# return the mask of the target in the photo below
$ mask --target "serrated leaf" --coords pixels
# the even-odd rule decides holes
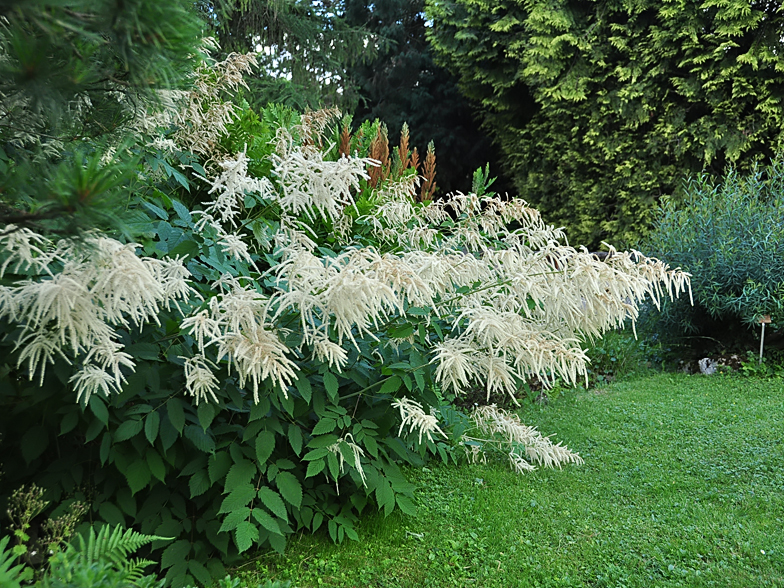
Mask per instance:
[[[192,222],[192,217],[190,212],[187,207],[178,201],[173,199],[172,204],[175,212],[179,218],[190,225]]]
[[[306,478],[312,477],[318,474],[323,471],[326,465],[326,461],[323,459],[315,461],[311,461],[308,465],[306,474]]]
[[[120,425],[117,429],[114,436],[115,442],[119,442],[127,440],[133,437],[142,431],[143,427],[143,423],[141,419],[134,419],[132,420],[127,420]]]
[[[185,416],[182,401],[178,398],[170,398],[167,402],[167,411],[170,421],[178,433],[182,433],[185,422]]]
[[[326,456],[330,451],[325,447],[321,447],[312,450],[307,453],[303,458],[304,461],[310,461],[318,459]]]
[[[110,502],[102,502],[98,510],[99,514],[103,520],[113,526],[125,526],[125,518],[119,508],[114,504]]]
[[[204,402],[197,407],[197,415],[200,424],[205,431],[212,423],[217,413],[216,407],[212,404]]]
[[[400,495],[396,495],[396,501],[398,506],[403,513],[412,516],[416,516],[417,512],[416,506],[414,504],[408,497]]]
[[[263,485],[258,492],[258,497],[267,508],[274,514],[283,520],[287,520],[288,517],[285,505],[279,494],[270,488]]]
[[[211,485],[207,471],[203,470],[199,470],[190,477],[189,482],[190,497],[194,498],[203,494],[209,489]]]
[[[124,473],[133,494],[146,487],[149,483],[151,479],[151,472],[145,459],[138,459],[130,464],[125,470]]]
[[[250,484],[244,484],[234,489],[223,501],[219,510],[218,513],[232,512],[248,505],[256,496],[256,489]]]
[[[252,516],[268,531],[281,536],[282,532],[277,521],[268,513],[263,508],[257,508],[252,510]]]
[[[295,382],[295,386],[306,403],[310,404],[311,399],[312,395],[312,387],[310,382],[304,374],[300,374],[298,378]]]
[[[292,448],[298,456],[302,451],[303,439],[302,432],[299,426],[295,423],[291,423],[288,428],[288,434],[289,442]]]
[[[148,448],[148,449],[145,455],[151,474],[164,483],[166,474],[166,468],[162,458],[154,448]]]
[[[275,434],[271,431],[262,431],[258,433],[255,442],[256,456],[258,460],[259,464],[265,464],[271,455],[275,447]]]
[[[243,459],[231,466],[225,480],[224,487],[224,492],[229,492],[242,485],[251,483],[257,473],[257,468],[255,464],[248,460]]]
[[[381,394],[392,394],[397,391],[400,387],[402,383],[401,377],[396,376],[392,376],[384,382],[379,392]]]
[[[241,522],[246,520],[250,514],[251,510],[246,506],[230,512],[223,522],[218,532],[226,532],[235,529]]]
[[[296,508],[300,508],[303,496],[302,488],[299,482],[295,476],[289,472],[284,471],[279,473],[275,479],[275,481],[282,497]]]
[[[79,412],[75,409],[66,414],[63,418],[60,424],[60,431],[59,435],[63,435],[69,432],[75,428],[78,423],[79,419]],[[108,417],[108,410],[107,415]]]
[[[383,508],[386,516],[390,514],[394,508],[395,504],[395,495],[389,482],[385,479],[380,479],[375,492],[377,502],[380,508]]]
[[[108,426],[109,418],[109,413],[106,405],[100,397],[96,395],[91,395],[88,404],[94,416],[100,420],[104,425]]]
[[[210,573],[202,563],[195,559],[191,559],[188,563],[188,569],[193,576],[202,584],[206,586],[210,585],[213,579]]]
[[[252,523],[248,521],[244,521],[238,525],[235,531],[235,541],[240,554],[248,549],[258,540],[259,534],[258,528]]]
[[[338,381],[336,376],[328,371],[323,374],[323,381],[324,385],[329,397],[333,400],[337,398],[339,387]]]
[[[179,562],[186,561],[187,557],[190,553],[191,549],[191,545],[190,541],[184,540],[179,540],[166,547],[161,556],[161,567],[164,569],[168,568]]]
[[[231,456],[225,451],[219,451],[208,458],[208,472],[211,484],[213,484],[224,477],[228,472],[232,464]]]
[[[111,434],[107,431],[103,436],[99,452],[99,456],[101,461],[101,466],[105,465],[108,459],[110,451],[112,445],[111,440]]]
[[[187,425],[184,430],[184,436],[190,440],[195,445],[197,449],[206,453],[212,453],[215,449],[215,443],[212,437],[199,426],[195,425]]]
[[[316,424],[311,433],[314,436],[316,436],[333,432],[337,424],[335,420],[331,418],[321,418]]]
[[[146,208],[152,212],[161,219],[166,220],[168,219],[168,213],[164,210],[156,205],[153,204],[147,201],[141,201],[142,205]]]
[[[339,471],[337,455],[331,452],[327,454],[327,465],[331,476],[333,480],[337,480]]]
[[[145,419],[145,426],[144,424],[145,435],[150,444],[153,445],[158,435],[160,424],[160,414],[156,411],[149,413]]]

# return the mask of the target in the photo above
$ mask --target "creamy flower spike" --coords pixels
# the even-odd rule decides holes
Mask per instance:
[[[39,376],[39,384],[43,383],[46,368],[58,355],[70,362],[75,358],[80,360],[83,366],[71,379],[79,399],[87,402],[92,394],[99,391],[105,394],[119,391],[125,380],[122,368],[132,372],[135,366],[131,356],[123,352],[114,327],[140,327],[149,322],[158,322],[158,314],[162,308],[189,298],[193,291],[186,281],[190,275],[180,260],[159,260],[136,256],[137,244],[124,244],[109,238],[91,235],[79,246],[62,242],[56,245],[45,238],[24,230],[19,236],[2,240],[2,246],[10,248],[10,259],[16,259],[16,267],[24,266],[32,270],[45,259],[50,263],[55,258],[62,264],[61,272],[53,273],[49,267],[40,268],[45,274],[37,280],[21,280],[12,287],[0,286],[0,316],[21,322],[23,329],[16,346],[20,351],[18,365],[27,364],[29,377]]]

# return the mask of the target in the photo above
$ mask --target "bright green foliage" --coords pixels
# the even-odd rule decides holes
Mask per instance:
[[[742,0],[640,2],[512,0],[428,0],[427,11],[434,24],[429,37],[440,60],[459,75],[462,90],[481,105],[483,119],[506,156],[507,169],[521,195],[537,207],[549,221],[566,226],[573,241],[595,247],[603,239],[632,242],[646,230],[660,197],[677,193],[682,174],[707,169],[717,174],[730,162],[743,172],[755,161],[772,156],[781,145],[784,122],[784,45],[781,33],[784,16],[778,4],[750,4]]]
[[[129,2],[69,0],[60,2],[5,2],[0,10],[0,108],[0,192],[4,194],[0,207],[0,221],[70,235],[88,227],[120,227],[125,203],[124,191],[132,180],[136,161],[131,153],[115,158],[115,150],[124,151],[132,146],[136,137],[131,124],[147,105],[158,102],[160,90],[184,87],[198,60],[200,21],[186,1],[133,0]]]
[[[663,202],[653,229],[643,248],[648,253],[662,258],[692,274],[693,308],[686,300],[666,301],[659,328],[672,335],[697,334],[722,338],[742,324],[752,328],[761,315],[770,315],[775,328],[784,324],[784,163],[779,160],[767,168],[755,168],[752,173],[744,175],[732,170],[718,182],[703,174],[692,179],[684,184],[684,201],[679,205],[668,199]]]

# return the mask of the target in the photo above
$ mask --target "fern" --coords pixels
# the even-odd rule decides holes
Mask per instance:
[[[143,576],[143,569],[156,562],[139,558],[131,560],[127,559],[129,555],[143,546],[155,540],[172,540],[168,538],[141,534],[131,529],[123,530],[119,525],[113,528],[106,526],[102,527],[98,533],[91,526],[86,541],[82,535],[77,536],[76,544],[70,544],[65,553],[66,557],[79,559],[87,566],[102,563],[110,563],[123,573],[127,579],[132,585],[136,586]]]
[[[21,564],[13,566],[14,557],[12,551],[8,549],[9,537],[0,538],[0,585],[4,588],[20,588],[23,581],[28,580],[32,577],[32,570]]]

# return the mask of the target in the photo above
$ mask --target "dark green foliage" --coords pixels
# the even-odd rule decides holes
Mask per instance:
[[[444,68],[435,64],[426,37],[426,25],[423,0],[384,0],[373,2],[365,0],[347,0],[346,5],[346,20],[354,25],[363,27],[383,41],[379,52],[373,59],[359,63],[347,71],[358,92],[359,103],[355,111],[355,123],[377,119],[383,120],[388,125],[390,140],[395,143],[404,122],[408,124],[411,135],[411,144],[419,147],[422,157],[424,148],[432,139],[438,152],[438,187],[441,194],[459,190],[466,192],[471,188],[470,171],[486,164],[496,154],[488,138],[477,126],[471,104],[458,90],[456,77]]]
[[[159,90],[184,87],[198,59],[202,24],[187,1],[130,0],[122,3],[111,0],[68,0],[60,2],[4,2],[0,8],[0,92],[0,222],[34,226],[39,229],[68,235],[90,227],[117,227],[125,204],[120,194],[127,186],[136,163],[126,150],[133,145],[131,121],[144,111],[145,106],[157,102]],[[124,155],[112,158],[115,150]]]
[[[693,307],[684,299],[665,303],[658,328],[674,336],[692,335],[709,336],[728,342],[729,337],[759,337],[759,331],[749,331],[741,327],[753,328],[761,315],[771,315],[774,330],[784,324],[784,163],[779,160],[767,168],[757,168],[746,176],[732,169],[719,181],[702,174],[684,183],[684,200],[679,205],[667,198],[662,204],[655,225],[644,246],[646,252],[690,272],[694,301]]]
[[[574,243],[596,247],[601,239],[630,243],[645,232],[660,197],[677,193],[683,172],[721,172],[727,162],[746,172],[754,161],[771,157],[781,144],[784,125],[784,68],[781,30],[784,16],[777,3],[750,5],[742,0],[658,2],[558,2],[510,0],[431,0],[426,8],[434,23],[429,37],[440,60],[457,74],[464,93],[481,105],[483,119],[506,156],[507,173],[513,178],[520,195],[535,205],[549,221],[566,226]]]
[[[316,109],[325,105],[337,105],[349,111],[356,103],[356,95],[345,73],[346,67],[376,53],[377,40],[365,29],[353,25],[342,18],[342,7],[331,2],[312,2],[300,0],[202,0],[199,4],[208,22],[213,28],[223,51],[248,52],[263,48],[258,56],[261,66],[259,75],[247,81],[251,89],[246,98],[256,108],[264,107],[270,102],[281,103],[303,110],[307,108]]]

